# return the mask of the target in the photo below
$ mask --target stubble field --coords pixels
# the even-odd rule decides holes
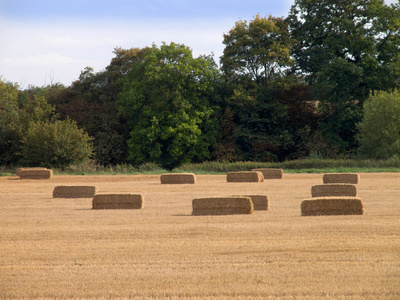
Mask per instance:
[[[311,196],[311,186],[322,183],[322,174],[285,174],[282,180],[267,180],[262,183],[227,183],[225,175],[197,175],[197,183],[193,185],[161,185],[159,175],[57,176],[50,180],[21,180],[10,177],[0,178],[0,298],[103,299],[150,298],[233,299],[400,299],[400,173],[361,173],[357,195],[363,200],[365,211],[363,216],[336,216],[302,217],[300,207],[302,200]],[[256,211],[250,215],[208,216],[192,216],[192,198],[231,195],[233,194],[267,194],[270,200],[270,211]],[[96,185],[99,193],[140,193],[144,195],[144,208],[140,210],[92,210],[91,199],[74,199],[52,198],[52,190],[59,185]]]

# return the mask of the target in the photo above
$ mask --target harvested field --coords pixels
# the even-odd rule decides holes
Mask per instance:
[[[364,203],[365,215],[302,217],[300,207],[302,200],[310,197],[310,187],[321,183],[322,174],[285,174],[284,179],[255,184],[251,183],[226,183],[226,175],[196,175],[196,185],[162,185],[159,175],[107,176],[53,176],[52,180],[20,180],[16,177],[0,177],[0,299],[238,299],[400,299],[400,173],[362,173],[357,193]],[[192,200],[196,198],[234,195],[268,194],[271,211],[256,211],[248,215],[192,216]],[[57,185],[95,185],[99,194],[143,194],[146,201],[145,208],[138,210],[92,210],[92,199],[70,199],[52,198],[52,192]]]

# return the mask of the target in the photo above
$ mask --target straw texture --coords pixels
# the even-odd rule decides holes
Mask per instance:
[[[99,194],[95,195],[92,201],[92,208],[95,209],[143,209],[144,200],[143,195],[139,194]]]
[[[56,186],[53,191],[53,198],[93,198],[95,195],[97,190],[95,186]]]
[[[267,195],[235,195],[231,197],[249,197],[251,200],[253,204],[253,209],[256,210],[269,210],[269,200]]]
[[[27,169],[22,169],[18,171],[18,172],[20,179],[51,179],[53,176],[53,171],[49,169],[43,169],[29,168],[25,168]]]
[[[354,197],[318,197],[304,200],[301,204],[301,216],[309,216],[332,215],[362,215],[364,211],[363,203],[360,198]]]
[[[227,182],[263,182],[264,178],[262,172],[256,171],[245,171],[241,172],[228,172],[227,175]]]
[[[20,172],[22,171],[33,170],[31,171],[38,170],[47,170],[47,168],[41,167],[30,167],[26,168],[18,168],[16,172],[16,175],[19,176],[20,176]]]
[[[192,204],[192,215],[220,215],[243,214],[253,214],[253,204],[250,197],[239,197],[229,196],[227,197],[221,197],[201,198],[193,199]]]
[[[320,197],[339,196],[343,196],[356,197],[357,195],[357,189],[356,185],[352,184],[342,184],[338,183],[340,184],[330,184],[316,185],[312,186],[311,191],[312,197]]]
[[[160,176],[161,184],[195,184],[196,180],[195,174],[193,173],[170,173],[166,174],[163,174]]]
[[[260,168],[258,169],[254,169],[251,171],[257,171],[262,172],[264,179],[282,179],[283,177],[283,171],[282,169],[266,168]]]
[[[323,183],[327,184],[330,183],[339,183],[358,184],[359,182],[359,174],[357,173],[329,173],[323,175]]]

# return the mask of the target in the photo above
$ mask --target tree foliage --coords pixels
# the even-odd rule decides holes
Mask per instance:
[[[243,21],[238,21],[228,34],[224,34],[224,42],[226,46],[221,61],[226,81],[228,92],[225,96],[226,104],[231,111],[234,131],[232,136],[239,151],[230,151],[230,157],[235,152],[238,159],[265,161],[281,160],[288,157],[288,152],[292,149],[293,139],[288,112],[289,106],[282,97],[283,93],[290,87],[292,79],[287,72],[292,63],[290,55],[292,43],[289,35],[287,23],[284,19],[270,16],[262,18],[258,14],[251,22]],[[226,146],[232,145],[232,141],[225,141]],[[220,137],[218,147],[220,145],[224,138]]]
[[[392,92],[385,92],[383,91],[371,93],[364,105],[364,116],[359,125],[359,129],[360,131],[358,137],[360,141],[360,151],[362,155],[368,158],[382,159],[395,158],[400,158],[400,124],[399,120],[400,112],[400,90],[396,89]]]
[[[124,82],[124,87],[119,99],[119,112],[127,118],[131,134],[129,142],[130,159],[135,164],[146,162],[158,163],[167,168],[171,168],[181,163],[204,160],[210,157],[210,148],[214,141],[216,124],[213,118],[214,111],[212,103],[213,91],[213,84],[218,78],[218,71],[212,57],[205,57],[193,58],[191,49],[183,45],[172,43],[170,45],[164,44],[159,48],[154,45],[146,53],[143,60],[134,63]]]
[[[287,19],[292,37],[296,42],[293,52],[299,71],[305,74],[315,93],[322,101],[337,106],[345,105],[354,100],[362,102],[368,95],[370,90],[385,90],[396,87],[399,75],[400,23],[400,11],[394,7],[386,6],[383,0],[356,0],[348,1],[326,0],[296,0]]]
[[[59,89],[48,95],[49,102],[56,106],[56,111],[63,119],[70,118],[76,121],[80,127],[83,127],[94,139],[94,152],[96,161],[102,165],[114,165],[126,162],[128,155],[128,148],[127,141],[129,138],[129,132],[126,120],[118,113],[116,104],[118,95],[122,90],[123,84],[123,79],[128,73],[134,63],[142,60],[147,48],[142,49],[136,48],[127,49],[115,48],[114,52],[115,56],[107,67],[103,71],[95,73],[93,69],[89,67],[85,68],[81,73],[80,77],[70,87]]]
[[[72,164],[76,164],[88,159],[92,153],[92,146],[90,143],[92,139],[87,133],[77,127],[76,123],[69,119],[65,120],[57,120],[53,123],[49,122],[33,122],[23,138],[22,156],[24,164],[30,166],[52,167],[59,168],[64,168]]]
[[[0,80],[0,163],[5,165],[16,164],[21,157],[22,138],[33,123],[55,119],[54,108],[48,104],[44,93],[42,89],[36,89],[32,88],[24,91],[20,91],[18,85]]]
[[[287,19],[292,38],[295,42],[293,49],[293,57],[295,58],[297,71],[305,76],[320,104],[320,108],[327,118],[319,125],[324,141],[336,147],[338,153],[353,153],[358,146],[356,138],[356,125],[362,118],[362,105],[370,91],[381,90],[388,90],[399,86],[400,66],[400,10],[393,6],[386,6],[383,0],[355,0],[347,1],[325,0],[296,0]]]
[[[291,65],[292,61],[290,57],[290,52],[291,42],[287,28],[287,23],[281,18],[277,18],[270,16],[268,18],[257,15],[254,19],[249,22],[240,20],[236,22],[235,26],[230,30],[228,34],[224,34],[224,38],[223,43],[225,47],[223,55],[221,59],[222,69],[229,79],[241,78],[245,77],[252,81],[258,82],[264,79],[270,79],[276,76],[280,76],[283,70],[287,67]]]

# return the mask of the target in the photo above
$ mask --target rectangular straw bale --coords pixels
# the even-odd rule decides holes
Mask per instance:
[[[196,180],[196,177],[194,173],[169,173],[167,174],[163,174],[160,176],[161,182],[161,184],[195,184]]]
[[[95,209],[143,209],[144,199],[142,194],[98,194],[93,197],[92,203],[92,208]]]
[[[257,168],[259,169],[254,169],[251,171],[258,171],[263,173],[264,179],[282,179],[283,177],[283,171],[282,169],[266,168]]]
[[[251,200],[253,204],[253,209],[256,210],[269,210],[269,200],[267,195],[243,195],[237,196],[239,195],[235,195],[231,197],[249,197]]]
[[[53,175],[53,171],[49,169],[23,169],[18,172],[20,179],[51,179]]]
[[[364,211],[363,204],[360,198],[354,197],[318,197],[304,200],[301,204],[301,216],[309,216],[332,215],[362,215]]]
[[[193,210],[192,215],[220,215],[243,214],[253,214],[253,204],[250,197],[242,197],[228,196],[226,197],[197,198],[192,200],[192,206]]]
[[[41,167],[29,167],[25,168],[18,168],[16,172],[16,175],[19,176],[20,176],[20,172],[22,171],[33,170],[47,170],[47,168]]]
[[[359,174],[357,173],[329,173],[323,175],[323,182],[324,184],[335,183],[339,183],[358,184],[359,182]]]
[[[95,196],[96,192],[96,187],[94,186],[56,186],[53,191],[53,198],[92,198]]]
[[[227,182],[263,182],[264,178],[262,172],[256,171],[244,171],[240,172],[228,172],[227,175]]]
[[[338,183],[340,184],[330,184],[316,185],[312,186],[311,191],[312,197],[320,197],[339,196],[343,196],[356,197],[357,195],[357,189],[356,185],[352,184],[344,184]]]

